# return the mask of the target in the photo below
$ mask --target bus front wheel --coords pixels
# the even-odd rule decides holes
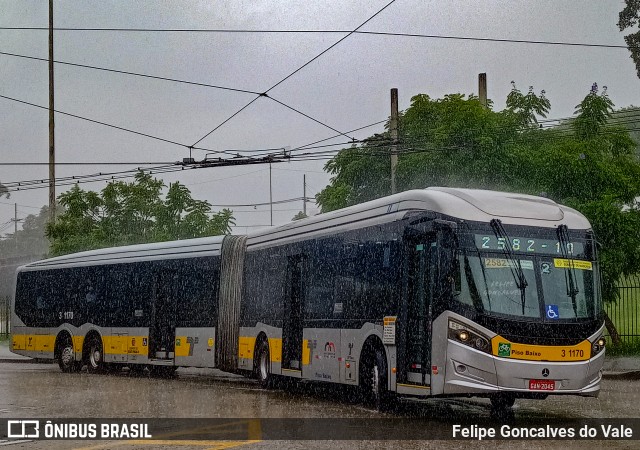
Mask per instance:
[[[380,411],[384,411],[390,409],[393,404],[393,395],[388,389],[388,379],[386,359],[383,350],[376,349],[366,353],[363,357],[360,365],[361,369],[360,378],[360,387],[365,403]]]
[[[104,368],[103,353],[103,348],[101,338],[95,335],[90,338],[88,345],[88,352],[86,358],[86,362],[89,372],[94,373],[98,373],[102,372]]]

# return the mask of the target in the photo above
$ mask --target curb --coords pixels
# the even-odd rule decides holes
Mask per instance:
[[[613,372],[603,372],[603,379],[622,380],[640,380],[640,370],[633,370],[635,371]]]
[[[0,358],[0,364],[5,363],[24,363],[28,364],[39,363],[46,364],[44,363],[52,364],[55,362],[52,360],[45,360],[29,358],[25,359],[17,358]]]

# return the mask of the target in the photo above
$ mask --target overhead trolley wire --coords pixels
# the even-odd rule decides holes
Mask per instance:
[[[174,82],[204,87],[257,95],[261,96],[260,92],[210,84],[179,79],[158,76],[108,68],[57,60],[53,60],[54,63],[64,65],[116,73],[141,77]],[[332,130],[340,133],[339,131],[323,122],[281,101],[269,96],[266,97],[281,105],[315,122]],[[48,59],[0,51],[0,55],[16,57],[44,62],[48,62]],[[197,143],[190,148],[197,150],[213,151],[209,149],[196,147]],[[185,144],[180,144],[186,147],[190,147]],[[254,99],[249,103],[253,103]]]
[[[174,164],[175,162],[132,162],[56,162],[56,166],[61,165],[80,165],[84,166],[95,165],[147,165],[170,164]],[[24,166],[45,165],[49,165],[49,162],[0,162],[0,166]]]
[[[131,133],[167,143],[176,145],[187,148],[189,147],[188,145],[175,141],[144,133],[130,129],[100,121],[77,115],[54,109],[54,112],[60,114],[71,117],[112,128]],[[2,95],[0,95],[0,98],[16,102],[45,110],[49,110],[49,107],[46,107],[22,100]]]
[[[384,6],[353,30],[304,64],[293,71],[252,100],[230,116],[217,126],[194,143],[192,147],[196,145],[235,117],[261,97],[268,97],[268,93],[275,88],[286,81],[333,48],[353,34],[356,31],[362,27],[383,11],[396,1],[392,0]],[[352,138],[350,136],[344,135],[348,138]]]
[[[109,68],[57,60],[53,60],[53,63],[57,64],[103,71],[141,77],[186,84],[223,90],[253,94],[259,94],[259,92],[243,89],[229,87],[179,79],[146,74]],[[9,56],[45,62],[50,61],[46,58],[43,58],[12,53],[8,52],[0,51],[0,55]]]
[[[277,29],[208,29],[186,28],[127,28],[83,27],[56,27],[53,31],[80,32],[94,31],[99,32],[141,32],[164,33],[217,33],[240,34],[336,34],[349,33],[349,30],[339,30],[333,29],[313,30],[301,29],[297,30]],[[557,41],[522,39],[492,38],[452,35],[443,35],[416,33],[376,31],[363,31],[357,30],[350,33],[366,35],[419,38],[474,41],[504,43],[530,44],[564,46],[603,48],[628,49],[627,45],[617,44],[606,44],[564,41]],[[44,31],[50,29],[46,27],[0,27],[0,30],[19,30]]]

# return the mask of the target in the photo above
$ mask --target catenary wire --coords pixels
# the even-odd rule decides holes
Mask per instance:
[[[184,28],[145,28],[67,27],[54,27],[53,31],[80,32],[94,31],[99,32],[122,32],[185,33],[216,33],[239,34],[340,34],[349,33],[351,30],[307,30],[303,29],[297,30],[275,29],[206,29]],[[416,33],[377,31],[365,31],[357,30],[350,33],[375,36],[385,36],[419,38],[489,42],[544,45],[624,49],[628,49],[627,45],[617,44],[608,44],[562,41],[537,40],[525,39],[491,38],[454,35],[443,35]],[[0,30],[29,31],[48,31],[49,27],[0,27]]]
[[[243,93],[247,93],[257,95],[262,95],[259,92],[243,89],[234,88],[186,80],[172,78],[121,70],[71,62],[58,60],[53,60],[53,63],[57,64],[103,71],[115,73],[135,76],[160,80],[199,86]],[[281,105],[313,121],[334,131],[340,132],[334,128],[315,118],[269,95],[268,98]],[[45,62],[49,62],[47,58],[43,58],[7,52],[0,51],[0,55],[9,56]]]
[[[230,116],[212,130],[206,134],[192,145],[193,147],[231,120],[261,97],[268,96],[269,92],[286,81],[293,76],[336,46],[353,34],[353,32],[358,30],[395,2],[395,0],[392,0],[384,6],[353,30],[346,35],[302,65],[273,85]]]

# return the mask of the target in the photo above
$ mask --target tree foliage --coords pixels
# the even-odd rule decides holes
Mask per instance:
[[[627,128],[608,122],[614,106],[604,90],[599,92],[596,84],[576,108],[577,117],[568,124],[550,129],[539,129],[537,117],[545,117],[551,106],[543,91],[537,96],[531,87],[525,96],[514,85],[507,101],[507,108],[501,111],[485,108],[476,97],[458,94],[448,95],[441,99],[432,99],[424,94],[413,96],[410,107],[401,115],[399,159],[397,169],[397,184],[401,190],[439,185],[504,190],[547,196],[582,212],[590,220],[601,247],[600,253],[604,299],[612,302],[616,297],[615,283],[623,276],[640,272],[640,211],[635,199],[640,197],[640,161],[635,150],[637,145],[630,137]],[[362,146],[344,149],[325,166],[333,176],[329,185],[316,197],[324,212],[344,207],[389,194],[390,164],[390,141],[388,133],[367,138]]]
[[[27,256],[40,258],[47,254],[49,243],[45,236],[45,229],[48,218],[48,206],[43,206],[38,214],[31,214],[25,217],[22,223],[22,227],[16,233],[12,234],[5,239],[0,240],[0,254],[3,258],[7,258]]]
[[[304,219],[308,217],[309,216],[302,211],[300,211],[290,220],[294,221]]]
[[[629,28],[635,28],[640,25],[640,0],[625,0],[625,6],[619,14],[618,28],[623,31]],[[638,76],[640,79],[640,30],[625,36],[624,38],[633,60],[636,66]]]
[[[100,193],[82,190],[77,185],[57,198],[65,211],[56,218],[55,222],[47,225],[46,233],[51,243],[50,251],[52,255],[57,255],[96,248],[201,237],[229,233],[234,221],[231,210],[226,209],[212,214],[210,203],[204,201],[193,199],[188,188],[178,182],[170,184],[164,198],[162,196],[164,185],[162,181],[152,178],[149,174],[138,172],[133,182],[118,181],[109,183]]]

